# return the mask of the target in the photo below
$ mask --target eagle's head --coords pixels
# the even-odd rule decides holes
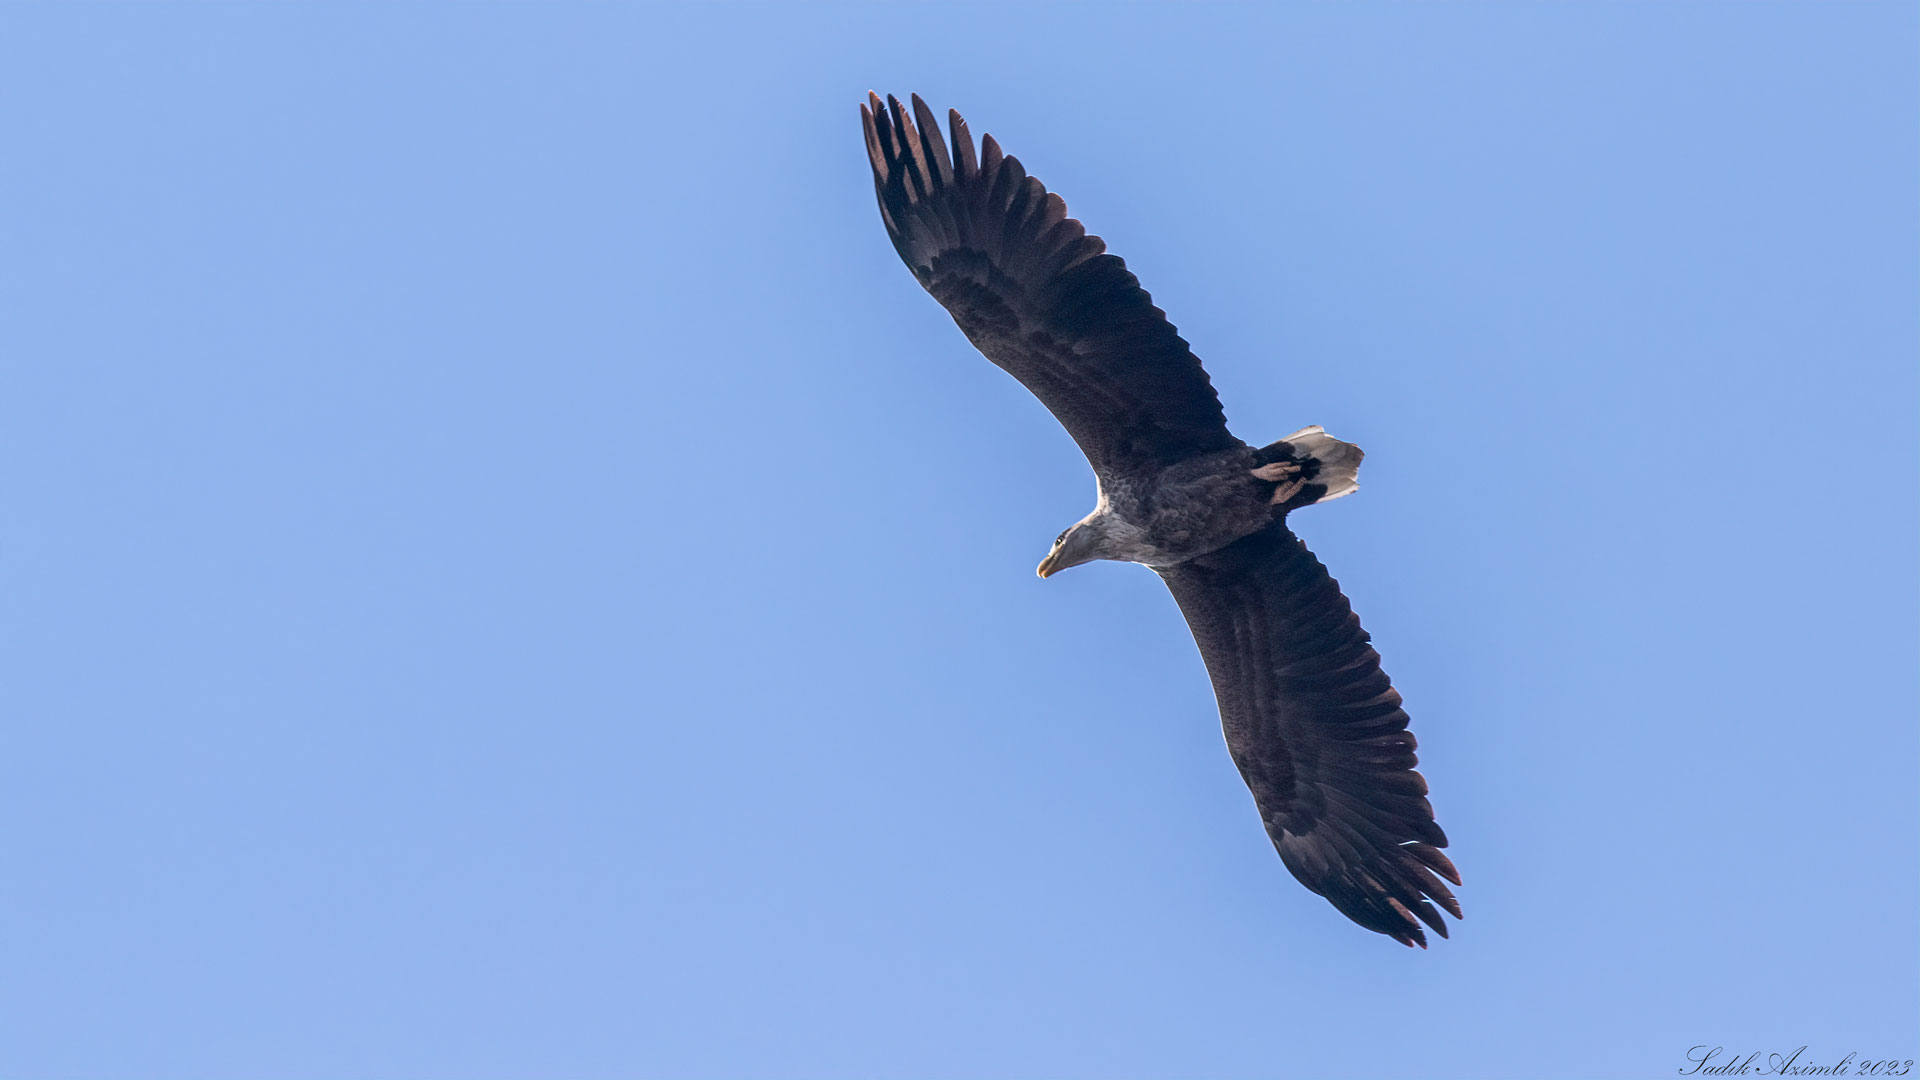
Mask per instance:
[[[1112,528],[1112,516],[1103,504],[1102,507],[1067,529],[1056,538],[1048,555],[1037,567],[1037,575],[1044,579],[1061,570],[1096,560],[1122,558],[1114,548]]]

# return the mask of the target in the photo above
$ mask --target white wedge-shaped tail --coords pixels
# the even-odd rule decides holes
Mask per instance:
[[[1311,425],[1291,434],[1261,450],[1261,457],[1276,463],[1264,468],[1286,467],[1308,486],[1324,489],[1324,493],[1296,504],[1301,505],[1330,501],[1352,493],[1358,489],[1357,473],[1365,454],[1359,447],[1331,436],[1319,425]],[[1264,479],[1282,479],[1278,475]]]

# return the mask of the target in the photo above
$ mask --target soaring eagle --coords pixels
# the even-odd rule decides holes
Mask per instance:
[[[1146,564],[1166,582],[1192,631],[1213,684],[1228,746],[1282,861],[1296,878],[1360,926],[1425,948],[1424,925],[1447,937],[1442,910],[1461,918],[1460,906],[1443,880],[1461,883],[1428,800],[1402,702],[1339,586],[1286,524],[1290,511],[1354,492],[1362,451],[1312,426],[1256,449],[1229,433],[1217,395],[1199,361],[1125,265],[988,134],[977,151],[963,117],[950,110],[947,143],[927,105],[871,95],[860,111],[883,222],[898,254],[979,351],[1037,395],[1084,452],[1098,480],[1096,507],[1057,538],[1037,571],[1041,577],[1100,558]]]

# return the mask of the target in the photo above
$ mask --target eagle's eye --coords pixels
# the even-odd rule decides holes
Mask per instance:
[[[1053,544],[1053,547],[1057,548],[1061,546],[1067,537],[1068,532],[1062,532],[1056,539]]]

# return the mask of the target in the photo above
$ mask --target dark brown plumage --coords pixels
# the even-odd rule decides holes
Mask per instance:
[[[1227,546],[1160,572],[1193,631],[1213,683],[1230,753],[1249,787],[1281,860],[1299,880],[1362,926],[1410,942],[1423,942],[1409,915],[1447,937],[1446,925],[1426,896],[1458,919],[1461,907],[1440,877],[1459,885],[1458,871],[1440,850],[1448,841],[1434,819],[1401,700],[1338,584],[1282,521]]]
[[[930,110],[914,96],[918,129],[896,99],[883,111],[876,96],[862,115],[883,217],[896,250],[924,287],[947,308],[966,335],[987,357],[1027,386],[1060,421],[1098,470],[1156,469],[1188,456],[1242,446],[1228,431],[1221,405],[1200,363],[1122,261],[1066,213],[1066,206],[985,135],[977,161],[964,119],[951,112],[951,155]]]
[[[949,145],[924,102],[871,97],[861,114],[883,220],[897,253],[980,351],[1030,389],[1061,422],[1091,462],[1101,489],[1097,509],[1062,535],[1041,567],[1042,575],[1097,558],[1148,564],[1165,579],[1194,634],[1214,686],[1226,739],[1284,866],[1353,921],[1407,944],[1426,946],[1425,928],[1448,935],[1440,910],[1462,915],[1445,881],[1460,884],[1419,774],[1406,712],[1339,586],[1285,524],[1290,511],[1351,492],[1361,454],[1313,427],[1256,450],[1228,432],[1218,398],[1197,358],[1119,258],[1066,213],[1066,206],[986,136],[977,157],[964,120],[949,112]]]

